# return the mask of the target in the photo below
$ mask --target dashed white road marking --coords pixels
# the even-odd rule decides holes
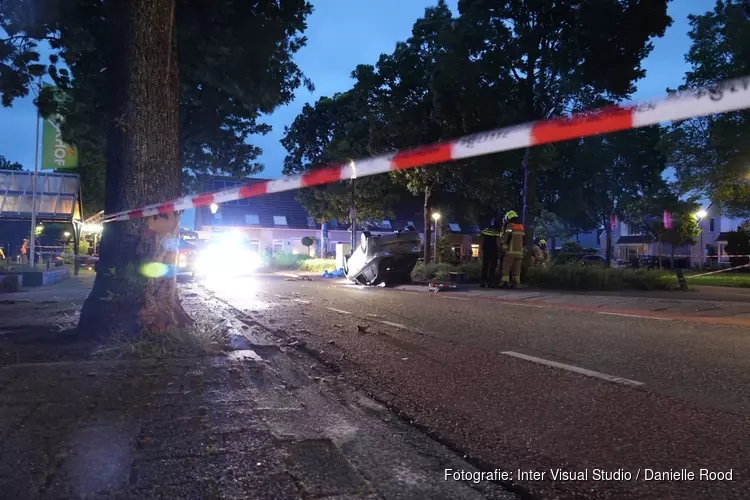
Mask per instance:
[[[599,311],[598,314],[615,316],[635,318],[648,319],[666,321],[671,321],[673,318],[669,318],[650,316],[646,316],[630,314],[621,313],[607,312]]]
[[[548,360],[511,351],[504,351],[501,354],[552,367],[566,370],[590,377],[601,379],[606,381],[623,385],[634,386],[643,386],[644,383],[583,368]]]
[[[380,321],[380,323],[387,325],[392,326],[399,329],[404,329],[404,330],[408,329],[405,325],[388,321]]]
[[[336,312],[340,314],[351,315],[352,313],[347,311],[335,308],[329,307],[327,307],[325,308],[331,311]]]

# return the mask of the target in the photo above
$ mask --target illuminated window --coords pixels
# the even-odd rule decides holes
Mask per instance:
[[[479,245],[477,244],[472,244],[471,247],[471,254],[473,258],[478,258],[479,256]]]

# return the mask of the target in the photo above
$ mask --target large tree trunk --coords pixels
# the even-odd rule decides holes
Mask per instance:
[[[107,11],[110,39],[107,70],[109,81],[109,118],[107,136],[106,212],[110,213],[175,198],[181,194],[180,159],[178,120],[179,87],[176,54],[175,0],[111,0]],[[93,289],[83,306],[79,327],[84,332],[99,335],[121,332],[129,334],[141,331],[158,332],[190,323],[190,319],[180,304],[173,272],[176,262],[179,215],[171,213],[132,221],[106,223],[101,244],[99,267]]]
[[[606,258],[605,267],[611,267],[612,255],[613,248],[612,237],[613,232],[612,229],[612,221],[608,219],[605,223],[605,234],[607,247],[605,253],[605,260]]]
[[[534,243],[535,218],[536,196],[536,167],[530,149],[526,149],[523,162],[524,170],[523,205],[522,214],[522,220],[527,237],[525,241],[527,248],[531,249]]]
[[[424,265],[428,264],[430,261],[430,251],[432,244],[431,239],[432,235],[431,218],[431,212],[432,210],[431,205],[432,187],[426,187],[424,191],[424,249],[423,247],[424,255]]]

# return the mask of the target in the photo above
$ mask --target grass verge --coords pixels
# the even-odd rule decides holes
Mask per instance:
[[[220,354],[230,349],[229,331],[224,321],[215,317],[202,316],[195,319],[191,326],[162,333],[143,331],[134,336],[119,335],[115,337],[106,345],[97,350],[94,356],[108,359],[137,358],[139,359],[160,358],[200,357]]]
[[[744,288],[750,288],[750,273],[736,273],[729,272],[706,276],[691,277],[687,272],[686,276],[688,284],[707,286],[718,286]]]

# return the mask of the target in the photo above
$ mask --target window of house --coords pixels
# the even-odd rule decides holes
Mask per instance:
[[[279,253],[283,253],[284,249],[284,241],[282,240],[273,240],[273,244],[272,249],[274,254]]]
[[[629,223],[627,227],[628,233],[630,235],[634,235],[638,233],[637,228],[635,224],[631,223]]]
[[[253,252],[260,253],[260,240],[249,240],[248,245],[250,251]]]
[[[477,244],[472,244],[471,247],[471,252],[472,258],[478,258],[479,256],[479,245]]]
[[[274,215],[276,216],[273,216],[274,225],[280,226],[284,226],[288,225],[287,222],[286,216],[280,216]]]
[[[715,220],[714,218],[710,218],[709,223],[709,232],[715,232]]]
[[[312,217],[307,217],[307,223],[308,227],[314,227],[316,226],[316,222],[314,218]]]
[[[416,229],[416,225],[415,225],[414,221],[407,221],[407,227],[412,227]]]
[[[260,225],[259,216],[258,214],[246,214],[245,216],[245,220],[246,224],[251,225]]]
[[[389,229],[393,229],[392,228],[391,222],[387,220],[384,220],[380,222],[379,226],[383,228]]]
[[[449,227],[452,232],[460,232],[461,230],[460,225],[456,223],[449,223]]]

